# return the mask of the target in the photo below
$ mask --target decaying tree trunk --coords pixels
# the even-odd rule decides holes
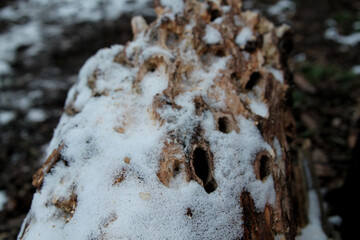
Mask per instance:
[[[100,51],[85,64],[74,87],[70,90],[65,110],[49,147],[49,156],[40,170],[35,174],[33,183],[37,188],[31,208],[19,235],[19,239],[294,239],[297,230],[290,188],[292,179],[288,140],[293,138],[294,121],[286,104],[286,95],[290,79],[287,68],[286,51],[289,28],[285,25],[277,27],[254,11],[241,12],[241,1],[235,0],[211,1],[179,0],[173,1],[155,1],[157,20],[148,26],[140,16],[131,20],[135,39],[124,46],[115,46]]]

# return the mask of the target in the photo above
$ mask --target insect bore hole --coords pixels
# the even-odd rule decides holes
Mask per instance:
[[[224,133],[230,133],[231,131],[231,124],[228,118],[226,117],[222,117],[218,119],[218,125],[219,131],[223,132]]]
[[[248,90],[252,90],[255,85],[257,85],[261,76],[259,72],[253,72],[250,76],[250,78],[248,82],[246,84],[245,89]]]
[[[264,155],[260,158],[260,180],[265,180],[270,174],[270,160],[268,156]]]
[[[209,153],[200,147],[197,147],[194,152],[193,155],[193,165],[196,176],[202,181],[204,188],[207,193],[211,193],[212,192],[216,189],[217,185],[211,174],[212,172],[211,168],[210,161]]]

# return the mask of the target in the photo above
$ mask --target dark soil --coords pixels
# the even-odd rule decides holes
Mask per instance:
[[[298,0],[296,13],[288,15],[288,22],[294,29],[293,41],[294,45],[293,56],[306,56],[302,61],[293,61],[294,83],[292,87],[294,114],[296,118],[298,139],[294,143],[294,148],[302,146],[305,142],[309,143],[319,185],[324,191],[324,197],[328,206],[326,212],[328,216],[340,215],[344,222],[342,227],[332,227],[341,232],[343,239],[349,239],[355,235],[356,228],[352,227],[349,215],[352,211],[348,206],[354,206],[359,199],[355,197],[354,184],[358,184],[355,173],[360,155],[360,144],[358,140],[360,109],[360,86],[359,75],[353,74],[350,70],[353,65],[360,65],[360,45],[341,50],[340,45],[323,38],[326,27],[325,21],[329,18],[337,19],[339,31],[344,34],[350,34],[352,22],[360,20],[360,2],[348,0],[337,1],[333,0]],[[11,82],[0,88],[0,110],[16,110],[17,118],[5,126],[0,126],[0,189],[5,191],[9,200],[0,214],[0,239],[15,239],[21,224],[29,209],[34,191],[31,185],[32,175],[40,166],[39,159],[43,158],[44,148],[51,138],[61,114],[68,89],[74,81],[74,77],[84,62],[99,49],[117,43],[124,43],[131,38],[130,17],[123,17],[113,22],[85,23],[69,27],[60,41],[67,40],[72,46],[65,51],[58,47],[59,40],[53,43],[33,61],[25,61],[20,48],[17,59],[13,64],[17,68]],[[46,121],[35,123],[26,120],[26,109],[17,108],[2,97],[8,95],[17,98],[26,95],[40,89],[42,96],[34,99],[31,107],[44,109],[48,115]],[[254,1],[256,7],[262,9],[275,1]],[[44,83],[47,79],[52,79],[51,84],[58,86],[53,88]],[[1,8],[13,1],[0,1]],[[1,23],[0,28],[6,29],[7,23]],[[351,197],[353,204],[346,204]],[[333,238],[337,238],[336,234],[331,233]],[[273,21],[279,21],[273,17]]]

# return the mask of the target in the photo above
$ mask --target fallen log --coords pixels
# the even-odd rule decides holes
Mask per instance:
[[[43,166],[34,176],[33,185],[37,188],[30,211],[23,224],[18,239],[262,239],[294,239],[300,220],[296,221],[291,193],[292,173],[288,141],[294,137],[294,122],[286,103],[290,77],[287,67],[286,48],[290,28],[284,25],[277,27],[257,13],[249,11],[241,12],[241,1],[234,0],[214,1],[177,0],[173,1],[155,1],[157,20],[149,25],[140,17],[135,17],[131,22],[135,39],[124,46],[117,45],[101,50],[86,62],[80,72],[78,81],[69,92],[64,112],[48,149],[48,157]]]

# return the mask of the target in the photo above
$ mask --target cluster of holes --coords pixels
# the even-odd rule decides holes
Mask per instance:
[[[202,181],[204,188],[207,193],[210,193],[216,190],[217,186],[217,185],[214,179],[213,180],[211,165],[209,154],[209,153],[202,148],[201,147],[197,147],[193,153],[193,165],[196,176]]]

